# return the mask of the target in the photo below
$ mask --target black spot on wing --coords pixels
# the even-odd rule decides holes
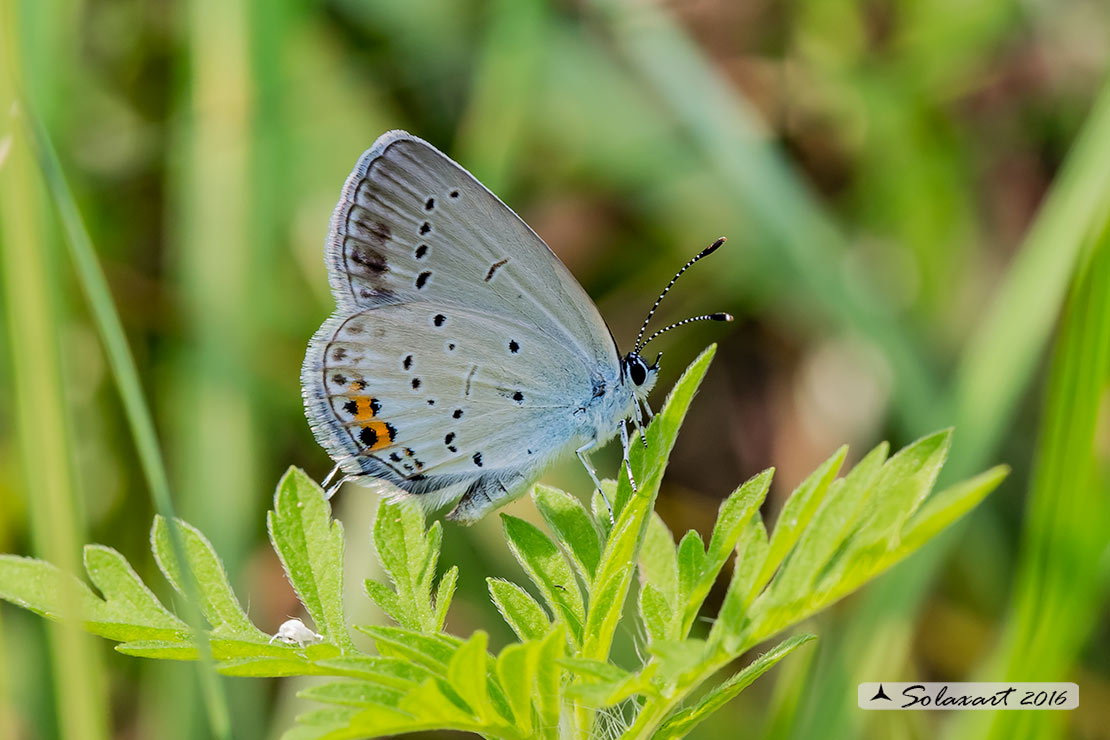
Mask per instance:
[[[436,314],[433,319],[433,322],[436,327],[442,327],[446,321],[446,316],[443,314]]]
[[[462,417],[464,412],[463,413],[463,409],[457,409],[453,412],[452,416],[454,419],[458,419]]]
[[[429,197],[426,201],[424,206],[426,211],[431,211],[435,206],[435,198]]]
[[[418,289],[423,289],[431,275],[432,275],[432,271],[422,271],[417,277],[415,281],[415,287]]]
[[[475,465],[479,468],[483,466],[482,459],[482,452],[475,452],[472,458]]]
[[[415,390],[419,388],[421,384],[421,379],[419,378],[413,378],[411,382],[411,387]]]
[[[366,447],[371,448],[378,442],[378,436],[375,430],[370,426],[364,426],[359,433],[359,441]]]
[[[420,244],[416,249],[414,253],[415,258],[419,260],[424,258],[428,251],[429,247],[425,244]]]
[[[520,346],[515,340],[510,340],[508,347],[511,353],[515,354],[519,352]]]
[[[425,221],[420,227],[419,232],[421,235],[425,235],[430,232],[432,228],[429,222]]]

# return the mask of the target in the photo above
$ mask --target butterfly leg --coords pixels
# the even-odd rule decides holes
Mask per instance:
[[[341,469],[341,464],[337,463],[331,470],[321,483],[321,487],[327,489]]]
[[[598,491],[601,495],[606,504],[609,511],[610,519],[611,523],[615,523],[612,507],[591,464],[585,454],[596,445],[596,439],[586,444],[576,450],[576,454],[580,460]]]
[[[629,456],[629,437],[627,427],[627,421],[623,419],[619,423],[619,430],[621,439],[623,460],[628,477],[631,486],[631,490],[635,493],[638,489],[631,470],[631,466]]]

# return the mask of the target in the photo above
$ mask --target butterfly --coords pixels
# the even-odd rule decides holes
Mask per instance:
[[[447,518],[469,523],[526,492],[553,460],[574,452],[601,491],[587,453],[620,434],[627,463],[630,422],[640,426],[652,415],[646,399],[658,376],[659,357],[650,365],[639,355],[648,342],[671,328],[700,320],[732,320],[726,313],[697,315],[643,338],[649,320],[681,273],[724,243],[722,237],[690,260],[661,294],[645,320],[633,350],[623,355],[590,297],[540,237],[471,174],[427,142],[400,130],[384,133],[360,159],[345,184],[331,220],[325,253],[329,280],[338,308],[309,341],[301,376],[305,411],[315,438],[337,464],[325,486],[341,471],[343,480],[369,481],[392,495],[413,495],[430,510],[454,504]]]

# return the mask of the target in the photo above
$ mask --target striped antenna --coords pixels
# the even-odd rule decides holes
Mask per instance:
[[[726,237],[720,237],[715,241],[692,258],[679,270],[659,296],[644,321],[638,335],[632,354],[637,354],[652,338],[677,325],[673,325],[653,335],[646,341],[641,341],[652,317],[664,298],[684,272],[697,262],[715,251],[726,241]],[[701,320],[709,317],[698,317],[687,321]]]
[[[688,318],[672,324],[662,329],[657,331],[645,340],[640,347],[641,350],[653,340],[662,334],[674,328],[698,321],[707,320],[733,322],[733,316],[727,313],[714,313]]]

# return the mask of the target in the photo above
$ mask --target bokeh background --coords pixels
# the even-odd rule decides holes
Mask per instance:
[[[403,2],[280,0],[3,0],[0,31],[0,226],[4,341],[0,349],[0,549],[76,566],[82,542],[111,544],[171,603],[146,542],[154,506],[98,327],[67,247],[79,208],[130,345],[167,465],[175,509],[213,540],[255,622],[272,631],[298,607],[266,540],[264,518],[277,478],[292,463],[321,479],[331,465],[304,422],[297,375],[307,339],[332,308],[321,254],[331,208],[354,161],[385,130],[404,127],[450,153],[527,220],[580,279],[626,348],[655,296],[681,263],[721,234],[728,246],[687,274],[659,313],[657,324],[717,309],[737,315],[734,325],[701,324],[669,334],[656,404],[684,366],[710,340],[721,347],[677,446],[658,505],[672,531],[709,530],[719,501],[743,479],[773,464],[778,470],[766,517],[813,467],[846,441],[855,460],[882,438],[900,446],[940,426],[957,426],[948,482],[1002,461],[1015,469],[1001,489],[952,533],[806,627],[821,635],[695,732],[698,738],[1110,738],[1110,517],[1108,355],[1110,344],[1110,6],[1101,0],[410,0]],[[209,733],[193,665],[141,662],[0,603],[0,737],[203,738]],[[864,713],[855,708],[855,683],[879,680],[1077,680],[1082,706],[1066,713]],[[517,574],[494,516],[472,528],[446,527],[444,559],[463,571],[448,627],[459,634],[487,628],[496,647],[511,637],[486,599],[483,576]],[[236,739],[276,738],[306,706],[293,698],[298,682],[223,679]],[[349,486],[335,503],[348,535],[350,611],[357,621],[377,619],[358,587],[376,569],[367,548],[370,495]],[[67,181],[42,176],[51,158],[28,137],[36,125],[52,140]],[[589,482],[576,464],[551,471],[550,482],[586,495]],[[615,449],[595,458],[601,471],[616,471]],[[510,511],[534,519],[528,500]]]

